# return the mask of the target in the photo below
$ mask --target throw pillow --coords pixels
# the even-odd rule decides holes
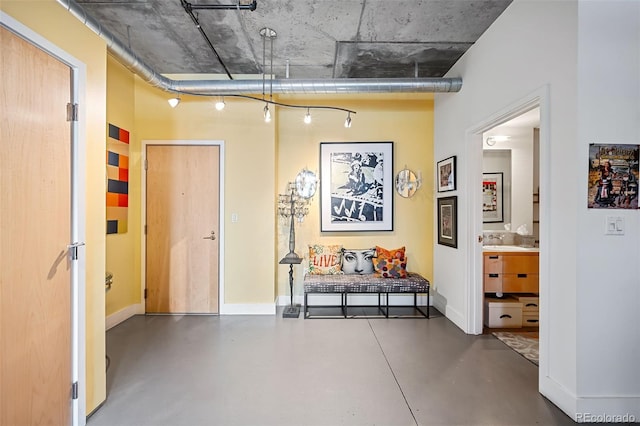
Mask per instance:
[[[314,275],[338,274],[342,273],[341,269],[342,245],[309,245],[309,274]]]
[[[342,270],[344,274],[372,274],[374,271],[372,260],[376,255],[376,248],[360,249],[348,249],[344,248],[342,254]]]
[[[375,275],[380,277],[387,278],[407,278],[407,271],[406,267],[407,261],[406,255],[402,260],[395,258],[391,258],[379,257],[373,258],[373,263],[375,271]]]
[[[405,253],[405,246],[395,249],[393,249],[389,250],[379,246],[376,246],[376,249],[377,257],[390,258],[404,259]]]

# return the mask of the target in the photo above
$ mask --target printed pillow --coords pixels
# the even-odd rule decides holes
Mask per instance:
[[[341,274],[342,245],[309,245],[309,275]]]
[[[342,272],[345,274],[370,274],[374,273],[374,268],[372,260],[376,255],[376,248],[360,249],[348,249],[344,248],[342,252]]]
[[[395,249],[390,250],[383,248],[379,246],[376,246],[377,257],[381,257],[390,259],[392,258],[396,258],[401,260],[404,259],[405,253],[405,246]]]
[[[377,258],[373,258],[373,263],[375,271],[375,275],[379,277],[388,278],[407,278],[407,269],[406,271],[407,258],[405,257],[401,260],[396,258],[375,257]]]

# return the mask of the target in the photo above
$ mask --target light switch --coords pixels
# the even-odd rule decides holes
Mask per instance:
[[[605,235],[624,235],[624,231],[625,225],[624,218],[622,217],[607,216],[605,224]]]
[[[236,213],[232,213],[231,216],[231,222],[233,223],[237,223],[239,218],[238,219],[238,214]]]

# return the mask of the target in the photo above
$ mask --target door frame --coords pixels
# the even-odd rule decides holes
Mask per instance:
[[[71,173],[70,177],[71,189],[71,233],[69,242],[86,242],[86,190],[85,181],[80,172],[86,170],[86,121],[83,107],[86,105],[86,68],[85,64],[40,35],[0,10],[0,25],[71,68],[71,102],[80,105],[78,120],[70,122],[71,128]],[[86,424],[86,340],[85,311],[86,297],[85,293],[86,273],[86,254],[85,245],[78,247],[78,261],[70,262],[71,288],[71,338],[72,376],[69,383],[78,382],[78,392],[77,399],[72,399],[71,418],[73,426]]]
[[[540,327],[539,331],[540,351],[539,377],[548,376],[548,345],[550,322],[548,315],[550,278],[549,273],[549,251],[545,249],[550,240],[549,206],[550,196],[550,87],[545,85],[516,102],[491,115],[466,131],[465,151],[468,162],[467,184],[470,202],[470,206],[482,206],[482,192],[473,188],[480,188],[482,183],[482,155],[483,133],[520,115],[538,106],[540,110],[539,156],[540,160],[539,171],[540,180],[539,213],[540,225],[539,229],[540,241],[539,265]],[[467,220],[470,241],[467,259],[467,279],[465,297],[467,320],[466,326],[468,334],[481,334],[483,329],[483,284],[482,242],[477,240],[482,234],[482,221],[481,208],[468,208],[465,217],[460,219]]]
[[[224,286],[225,269],[224,254],[225,241],[224,218],[224,202],[225,198],[224,189],[224,176],[225,152],[223,140],[142,140],[141,145],[141,154],[142,164],[146,166],[147,158],[147,145],[175,145],[186,146],[190,145],[209,146],[219,146],[219,191],[218,240],[219,244],[218,253],[218,315],[224,313],[224,293],[225,295]],[[146,265],[146,231],[145,233],[146,219],[147,187],[147,176],[146,167],[143,170],[141,184],[141,221],[143,228],[141,235],[141,265]],[[141,294],[144,295],[144,291],[146,286],[146,266],[141,267]],[[142,313],[146,313],[146,300],[143,296],[141,304]]]

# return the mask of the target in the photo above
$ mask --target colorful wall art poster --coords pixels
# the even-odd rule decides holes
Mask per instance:
[[[109,123],[108,127],[109,133],[107,143],[107,182],[106,205],[106,234],[119,234],[127,232],[128,224],[128,203],[129,161],[129,132]]]
[[[589,144],[588,208],[621,209],[638,209],[638,203],[639,157],[640,145],[624,144]]]

